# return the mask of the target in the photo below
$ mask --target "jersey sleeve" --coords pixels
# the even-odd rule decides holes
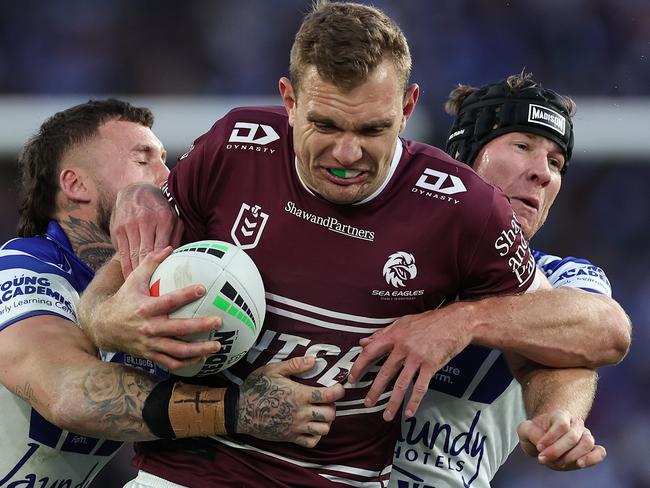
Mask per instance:
[[[211,192],[216,190],[216,185],[221,169],[220,160],[221,156],[222,126],[223,119],[215,124],[210,130],[195,140],[189,151],[179,158],[178,162],[171,171],[167,182],[163,187],[163,192],[175,209],[183,222],[185,229],[184,242],[190,242],[203,238],[209,217],[211,199]]]
[[[70,280],[71,275],[52,264],[44,261],[35,256],[13,250],[1,250],[0,255],[0,330],[29,317],[40,315],[54,315],[71,321],[77,324],[77,305],[79,301],[79,295]]]
[[[604,271],[599,267],[587,260],[573,257],[568,257],[562,258],[557,256],[549,255],[535,250],[533,254],[538,266],[544,273],[554,288],[563,287],[570,287],[579,288],[588,292],[604,294],[610,297],[612,296],[611,284]]]
[[[488,208],[489,212],[483,217],[484,221],[477,220],[470,225],[470,229],[476,229],[465,238],[469,241],[470,257],[461,299],[470,299],[490,295],[512,294],[533,291],[540,285],[535,273],[536,268],[530,247],[516,218],[506,196],[500,190],[494,190],[491,204]]]

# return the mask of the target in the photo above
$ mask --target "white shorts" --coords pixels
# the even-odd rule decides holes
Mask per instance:
[[[140,470],[136,478],[128,482],[123,488],[189,488],[182,485],[180,485]]]

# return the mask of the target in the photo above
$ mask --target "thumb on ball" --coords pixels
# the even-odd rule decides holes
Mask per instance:
[[[133,271],[133,274],[141,278],[145,278],[150,279],[157,267],[171,254],[173,249],[170,245],[165,248],[149,253]]]

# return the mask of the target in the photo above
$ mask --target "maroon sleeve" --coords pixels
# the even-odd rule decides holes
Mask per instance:
[[[492,205],[487,207],[488,211],[483,224],[475,226],[479,233],[469,236],[469,242],[474,242],[474,248],[469,261],[465,281],[462,287],[463,293],[460,298],[465,299],[489,295],[521,293],[529,289],[535,282],[535,262],[528,243],[523,235],[521,227],[515,217],[508,199],[501,191],[495,189],[492,196]]]
[[[175,167],[171,170],[166,187],[166,196],[175,207],[185,226],[183,242],[190,242],[205,238],[206,227],[210,218],[212,200],[211,193],[214,189],[214,184],[218,179],[221,168],[220,162],[222,139],[221,119],[209,131],[198,138],[187,153],[180,157]]]

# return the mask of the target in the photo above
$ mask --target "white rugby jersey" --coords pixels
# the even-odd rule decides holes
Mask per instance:
[[[499,468],[519,443],[516,426],[527,418],[519,383],[513,379],[505,360],[499,351],[477,346],[470,345],[435,374],[416,416],[402,421],[401,435],[395,449],[394,462],[389,486],[396,488],[487,488]],[[610,284],[603,270],[586,260],[572,257],[562,258],[533,251],[536,262],[555,288],[567,286],[612,296]]]
[[[84,436],[63,430],[48,422],[27,403],[0,384],[0,488],[35,487],[53,487],[86,488],[99,471],[117,451],[123,443]],[[63,230],[55,221],[51,221],[45,235],[11,240],[0,248],[0,340],[4,339],[1,330],[10,327],[24,327],[22,320],[32,316],[50,314],[69,320],[71,326],[77,326],[77,309],[80,295],[94,275],[93,271],[74,255],[70,243]]]

